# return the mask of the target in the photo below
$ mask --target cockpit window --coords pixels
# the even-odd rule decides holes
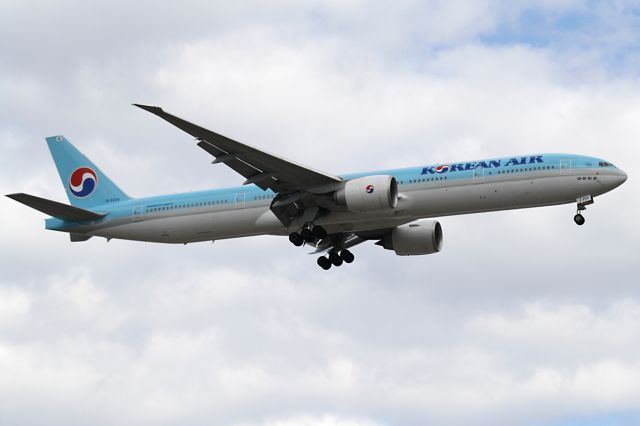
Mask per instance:
[[[616,167],[612,164],[607,162],[599,162],[599,166],[602,167]]]

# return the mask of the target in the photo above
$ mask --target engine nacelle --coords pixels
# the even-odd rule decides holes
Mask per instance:
[[[381,240],[381,244],[385,249],[394,250],[397,255],[402,256],[431,254],[441,251],[443,240],[443,235],[442,228],[438,221],[432,220],[420,220],[415,222],[396,227]]]
[[[335,201],[339,204],[347,207],[348,210],[354,212],[362,212],[396,208],[398,200],[398,187],[395,177],[386,175],[377,175],[353,179],[346,182],[343,187],[336,192],[335,197]]]

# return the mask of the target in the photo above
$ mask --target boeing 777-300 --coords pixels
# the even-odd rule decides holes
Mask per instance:
[[[310,245],[318,255],[317,264],[325,270],[354,261],[351,247],[369,240],[399,255],[422,255],[440,252],[444,235],[440,224],[434,217],[576,203],[575,224],[584,225],[583,211],[599,196],[621,185],[628,178],[623,171],[604,159],[572,154],[532,154],[465,162],[427,165],[398,169],[342,175],[334,175],[309,168],[231,139],[170,114],[159,107],[135,104],[165,120],[197,139],[197,145],[213,157],[213,163],[226,165],[244,177],[243,185],[237,187],[140,198],[130,198],[62,135],[45,138],[71,205],[21,193],[11,194],[7,196],[51,216],[45,223],[46,229],[68,232],[72,242],[85,241],[94,236],[100,237],[163,243],[186,243],[263,235],[283,235],[295,246]]]

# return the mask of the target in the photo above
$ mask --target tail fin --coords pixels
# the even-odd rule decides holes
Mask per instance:
[[[89,208],[115,201],[124,201],[130,199],[126,194],[105,175],[101,172],[99,168],[77,149],[63,136],[54,136],[46,138],[46,140],[71,205],[83,208]]]

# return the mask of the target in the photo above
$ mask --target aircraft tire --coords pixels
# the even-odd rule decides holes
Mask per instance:
[[[322,226],[316,225],[318,226],[314,226],[312,230],[313,235],[320,240],[321,240],[327,237],[327,232]]]
[[[340,257],[345,263],[349,264],[353,262],[355,258],[355,256],[350,251],[345,249],[340,252]]]
[[[319,265],[322,269],[327,270],[328,270],[331,268],[332,264],[328,258],[324,256],[322,256],[317,259],[318,266]]]
[[[335,252],[333,252],[329,254],[329,258],[328,259],[334,266],[338,267],[342,265],[343,263],[343,259]]]
[[[304,241],[308,243],[312,243],[314,242],[316,238],[311,230],[307,228],[306,228],[301,231],[301,235]]]
[[[574,217],[574,221],[577,225],[582,226],[583,224],[584,226],[585,220],[584,216],[578,213]]]
[[[304,240],[301,235],[296,232],[292,232],[289,236],[289,241],[294,245],[297,247],[299,247],[303,244]]]

